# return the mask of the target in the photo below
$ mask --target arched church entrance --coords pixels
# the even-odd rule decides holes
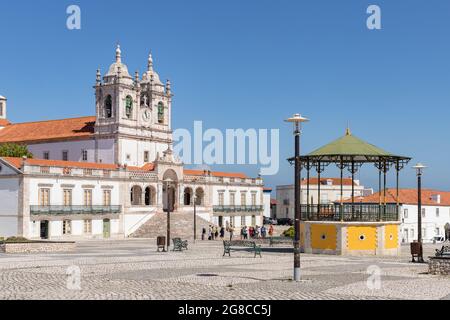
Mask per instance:
[[[178,210],[178,198],[177,194],[178,186],[178,178],[175,171],[169,168],[163,175],[163,207],[166,212],[168,208],[172,212]]]

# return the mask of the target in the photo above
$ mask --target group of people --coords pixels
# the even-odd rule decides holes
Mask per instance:
[[[266,238],[267,236],[267,232],[269,237],[272,237],[273,233],[273,227],[271,224],[268,229],[264,226],[260,227],[258,225],[254,227],[252,226],[251,226],[247,228],[247,226],[242,227],[241,230],[240,234],[241,240],[251,238],[251,239],[260,238]]]
[[[254,226],[246,227],[248,226],[243,226],[240,231],[240,236],[241,240],[246,239],[266,238],[267,236],[272,237],[273,233],[273,227],[271,224],[268,229],[264,225],[261,227],[257,226],[253,227]],[[207,231],[206,227],[202,228],[202,237],[201,235],[202,240],[208,239],[209,240],[215,240],[217,239],[224,240],[226,230],[229,234],[230,241],[234,235],[234,228],[231,226],[227,226],[227,228],[210,225]]]

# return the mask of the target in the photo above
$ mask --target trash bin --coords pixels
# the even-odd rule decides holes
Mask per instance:
[[[157,239],[157,251],[159,252],[161,248],[163,252],[167,251],[165,250],[166,242],[166,237],[164,236],[158,236]]]
[[[414,242],[410,243],[410,247],[412,258],[412,262],[415,262],[415,258],[423,257],[422,256],[422,248],[421,243],[420,243],[416,241],[412,241]]]

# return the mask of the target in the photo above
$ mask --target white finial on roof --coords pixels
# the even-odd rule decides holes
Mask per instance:
[[[120,46],[121,45],[117,44],[116,53],[116,61],[117,63],[121,63],[121,51]]]
[[[148,60],[148,71],[153,71],[153,60],[152,55],[153,54],[149,53]]]

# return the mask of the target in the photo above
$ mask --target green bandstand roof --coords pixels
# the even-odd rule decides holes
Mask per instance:
[[[334,162],[341,161],[348,162],[352,161],[361,162],[375,162],[384,161],[393,162],[399,160],[410,160],[410,158],[396,155],[386,151],[372,144],[368,143],[353,135],[351,133],[349,129],[347,129],[346,134],[334,141],[313,151],[305,156],[301,156],[302,160],[320,161],[327,162]]]

